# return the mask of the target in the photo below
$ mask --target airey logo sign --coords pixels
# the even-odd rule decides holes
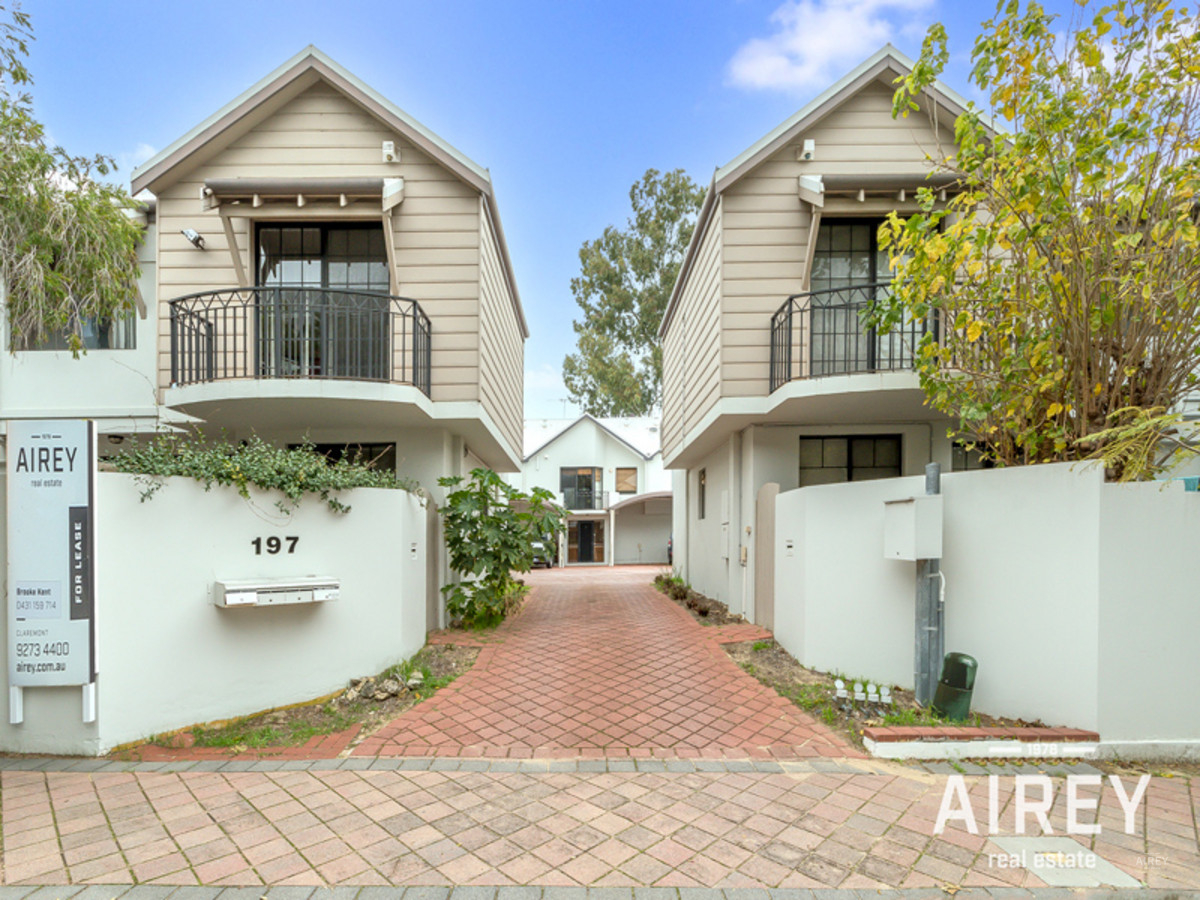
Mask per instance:
[[[1055,802],[1055,787],[1051,777],[1044,775],[1016,775],[1013,798],[1014,834],[1025,835],[1031,816],[1043,835],[1055,834],[1048,815]],[[1065,833],[1071,835],[1098,835],[1103,827],[1098,823],[1080,821],[1081,812],[1099,810],[1099,792],[1105,780],[1103,776],[1097,775],[1070,775],[1065,779],[1066,807],[1067,812]],[[941,834],[949,821],[961,821],[969,833],[979,835],[980,829],[964,775],[953,775],[948,778],[934,829],[934,834]],[[1125,834],[1136,833],[1136,815],[1150,781],[1151,775],[1142,775],[1130,792],[1119,776],[1110,775],[1107,779],[1123,812]],[[999,820],[1002,808],[1001,795],[1001,776],[991,775],[988,779],[988,801],[984,810],[988,835],[1001,834]],[[1081,789],[1094,789],[1094,796],[1081,795]]]

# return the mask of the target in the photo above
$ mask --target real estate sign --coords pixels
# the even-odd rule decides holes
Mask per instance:
[[[95,586],[94,519],[95,443],[94,422],[83,420],[14,420],[9,423],[7,444],[8,588],[8,671],[10,687],[84,685],[95,678]]]

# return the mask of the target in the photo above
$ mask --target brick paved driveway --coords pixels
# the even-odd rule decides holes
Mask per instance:
[[[360,744],[355,755],[506,757],[771,757],[856,756],[861,755],[835,733],[739,669],[713,639],[716,629],[699,625],[687,612],[658,593],[650,583],[657,569],[646,567],[600,567],[538,571],[528,576],[534,590],[524,612],[500,627],[496,643],[484,646],[474,667],[457,681]]]

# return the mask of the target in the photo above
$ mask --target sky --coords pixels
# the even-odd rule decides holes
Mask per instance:
[[[75,155],[103,153],[116,158],[123,176],[311,42],[490,172],[531,334],[524,357],[527,418],[574,416],[561,379],[562,358],[574,348],[573,320],[578,309],[568,287],[579,269],[579,247],[629,216],[629,188],[648,169],[681,169],[706,186],[715,168],[723,165],[888,41],[915,58],[928,25],[940,20],[948,30],[951,61],[943,80],[969,98],[979,99],[968,83],[970,47],[995,5],[975,0],[550,0],[542,3],[517,0],[338,0],[164,2],[160,0],[26,0],[36,39],[29,54],[35,109],[51,137]],[[1068,11],[1071,0],[1047,0],[1047,9]]]

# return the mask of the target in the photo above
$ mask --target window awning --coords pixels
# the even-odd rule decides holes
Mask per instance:
[[[302,207],[312,200],[336,201],[343,207],[356,200],[379,199],[382,211],[388,211],[403,199],[404,178],[364,177],[308,178],[234,177],[205,179],[203,190],[204,207],[210,209],[229,204],[248,204],[255,209],[267,203],[287,202]]]

